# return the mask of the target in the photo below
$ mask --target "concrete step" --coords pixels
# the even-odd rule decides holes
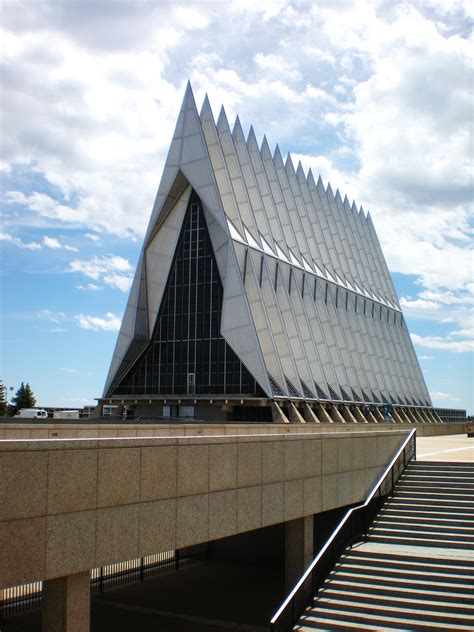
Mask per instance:
[[[358,603],[343,598],[329,599],[325,597],[318,597],[314,603],[314,611],[319,614],[322,609],[326,611],[345,611],[358,616],[366,616],[370,620],[377,618],[389,616],[398,619],[410,619],[428,621],[436,623],[443,623],[448,626],[454,623],[457,624],[467,625],[472,624],[473,619],[470,615],[474,613],[463,613],[453,612],[445,613],[441,609],[428,611],[419,608],[417,604],[407,608],[406,603],[375,604],[370,602]]]
[[[467,549],[474,550],[474,545],[467,542],[456,540],[440,540],[436,538],[420,537],[415,538],[413,535],[398,536],[392,535],[385,535],[374,533],[370,535],[370,542],[380,543],[395,544],[414,545],[415,540],[417,546],[440,548],[446,547],[456,549]]]
[[[413,585],[401,583],[396,585],[367,582],[361,577],[356,581],[352,576],[350,579],[336,579],[326,580],[321,590],[328,590],[339,591],[344,594],[349,591],[358,593],[362,597],[368,594],[375,596],[383,597],[388,596],[394,598],[407,598],[415,603],[419,600],[428,600],[434,603],[438,602],[449,603],[456,605],[472,605],[473,601],[473,596],[462,589],[455,591],[446,591],[443,587],[435,586],[429,591],[419,590],[414,590]]]
[[[445,476],[439,476],[435,477],[434,475],[426,474],[427,475],[421,474],[403,474],[399,480],[405,484],[412,483],[425,483],[428,485],[436,484],[437,485],[469,485],[470,487],[474,486],[474,476],[459,476],[455,475]]]
[[[452,556],[434,557],[429,549],[426,551],[417,546],[408,548],[400,549],[400,547],[387,548],[377,546],[375,550],[370,548],[370,545],[363,545],[362,548],[355,548],[347,549],[344,555],[355,557],[372,558],[370,559],[385,561],[386,563],[405,562],[412,561],[416,563],[422,563],[428,566],[440,566],[441,569],[447,566],[463,569],[472,569],[474,572],[474,556],[459,558],[456,550]]]
[[[454,539],[468,543],[474,542],[472,532],[465,532],[461,530],[456,530],[452,529],[448,530],[443,527],[439,528],[436,525],[431,528],[418,527],[409,525],[404,529],[399,528],[395,530],[390,525],[375,523],[369,530],[369,538],[372,533],[377,534],[389,535],[405,537],[407,536],[415,538],[421,536],[435,537],[441,541],[446,540],[450,540]]]
[[[383,505],[383,509],[418,511],[442,513],[452,515],[454,514],[459,516],[463,515],[468,516],[474,516],[474,509],[461,504],[455,503],[451,506],[441,501],[424,502],[420,499],[404,498],[406,499],[394,498],[389,500]]]
[[[431,525],[433,524],[446,526],[474,528],[474,516],[470,519],[465,516],[457,517],[459,516],[447,517],[445,514],[439,513],[435,515],[433,512],[399,511],[387,508],[380,511],[378,515],[380,520],[387,519],[395,523],[402,523],[409,524],[414,523]]]
[[[328,610],[317,608],[309,613],[305,613],[304,620],[301,621],[303,627],[295,628],[301,630],[314,630],[315,628],[320,630],[331,629],[326,626],[326,622],[334,622],[339,625],[344,624],[344,629],[356,629],[361,630],[365,629],[390,630],[442,630],[446,632],[446,622],[440,623],[433,621],[427,621],[423,622],[415,621],[409,618],[395,618],[389,615],[385,616],[379,615],[375,617],[357,613],[334,609]],[[450,623],[449,630],[468,630],[472,632],[472,624],[466,625],[456,623],[454,628]],[[358,624],[356,628],[352,627],[350,628],[347,624],[353,625]]]
[[[461,604],[444,601],[434,601],[420,597],[419,599],[414,600],[412,596],[373,595],[372,593],[366,593],[348,590],[342,591],[327,589],[323,589],[318,594],[321,598],[333,600],[338,600],[353,601],[359,604],[374,604],[382,606],[399,605],[407,609],[412,607],[420,611],[439,611],[453,613],[468,616],[474,619],[474,605],[468,602]]]
[[[449,575],[464,576],[468,582],[472,580],[474,586],[474,567],[466,565],[444,564],[438,564],[433,561],[427,561],[423,559],[412,558],[406,557],[402,560],[385,558],[379,559],[363,555],[361,556],[348,555],[342,557],[336,568],[340,565],[346,564],[365,566],[375,569],[381,568],[388,571],[392,569],[397,569],[411,571],[421,571],[428,577],[435,575]]]
[[[397,486],[394,491],[394,495],[398,498],[420,498],[426,501],[431,500],[436,500],[452,502],[465,503],[469,507],[474,507],[474,500],[472,495],[469,491],[463,492],[455,492],[451,491],[419,489],[419,490],[401,487]]]
[[[435,487],[429,487],[423,483],[419,485],[414,484],[410,485],[403,483],[395,485],[394,493],[397,494],[401,493],[414,494],[422,494],[430,498],[434,495],[437,496],[458,498],[460,496],[467,496],[468,499],[472,498],[473,488],[463,487],[450,487],[438,485]]]
[[[419,580],[424,581],[428,579],[432,582],[437,583],[449,583],[453,585],[459,585],[463,586],[469,583],[471,578],[464,575],[459,575],[447,573],[439,574],[432,573],[428,575],[427,573],[421,570],[413,569],[403,569],[391,567],[386,569],[379,568],[375,568],[369,565],[357,564],[353,564],[346,561],[340,565],[336,565],[334,572],[336,576],[339,571],[344,573],[357,574],[363,573],[364,575],[376,577],[411,580],[415,582]],[[474,582],[470,585],[474,586]]]
[[[404,479],[396,484],[396,489],[410,489],[414,490],[418,489],[429,490],[435,490],[446,491],[451,490],[454,492],[472,492],[474,489],[474,484],[462,482],[456,483],[449,481],[441,481],[437,480],[434,482],[423,480],[410,480]]]
[[[409,577],[375,576],[367,572],[362,571],[350,573],[342,569],[330,572],[327,582],[336,581],[349,581],[357,583],[380,586],[389,586],[393,588],[402,587],[417,591],[424,591],[428,594],[433,591],[442,591],[448,593],[456,593],[460,592],[460,586],[449,581],[441,581],[433,584],[431,578],[417,579],[416,586],[413,586],[413,579]],[[463,593],[470,594],[474,599],[474,586],[463,585],[461,588]]]
[[[450,523],[441,523],[434,520],[430,525],[429,523],[414,519],[409,520],[405,518],[401,520],[392,520],[390,517],[384,516],[378,519],[373,523],[374,527],[381,527],[385,529],[389,529],[393,532],[411,530],[424,533],[435,532],[442,532],[451,535],[458,533],[467,537],[474,537],[474,526],[469,526]]]

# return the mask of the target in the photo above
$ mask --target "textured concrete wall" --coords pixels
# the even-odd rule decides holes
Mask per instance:
[[[453,434],[462,434],[466,432],[466,425],[455,423],[436,424],[426,423],[401,424],[385,423],[335,423],[330,425],[313,423],[299,424],[246,424],[242,423],[208,424],[185,423],[181,424],[152,424],[124,423],[120,422],[100,424],[94,423],[41,423],[37,422],[23,423],[14,421],[10,423],[0,422],[0,439],[51,439],[111,437],[149,437],[229,435],[284,434],[292,432],[302,433],[353,432],[389,431],[416,428],[419,436],[433,436]]]
[[[362,500],[391,456],[406,436],[408,429],[393,431],[334,433],[289,433],[246,436],[225,436],[113,439],[0,441],[0,478],[2,482],[0,505],[0,581],[4,587],[26,582],[75,574],[103,565],[208,541],[295,519]]]

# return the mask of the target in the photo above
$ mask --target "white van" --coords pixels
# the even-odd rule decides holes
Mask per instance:
[[[47,411],[43,409],[21,409],[13,416],[16,418],[29,418],[44,419],[48,417]]]

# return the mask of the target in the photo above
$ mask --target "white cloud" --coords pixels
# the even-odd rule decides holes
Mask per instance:
[[[419,355],[418,358],[420,360],[429,361],[434,359],[433,356],[425,355]]]
[[[43,238],[43,245],[48,248],[53,249],[62,249],[67,250],[73,252],[78,252],[78,249],[69,245],[61,244],[57,238],[51,237],[45,235]]]
[[[406,312],[410,310],[418,310],[418,309],[431,311],[439,309],[439,304],[433,301],[429,301],[424,299],[419,298],[414,300],[401,296],[400,301],[401,306]]]
[[[43,320],[47,320],[53,323],[59,324],[67,320],[67,316],[63,311],[55,312],[48,309],[44,309],[37,312],[36,317]]]
[[[97,285],[98,284],[89,283],[85,285],[80,284],[75,286],[75,288],[80,290],[83,291],[90,291],[94,292],[101,291],[103,288]]]
[[[432,400],[451,401],[455,402],[460,400],[456,397],[450,394],[438,391],[434,391],[436,392],[430,392],[430,397],[431,395]]]
[[[121,322],[119,318],[112,313],[108,312],[104,317],[100,317],[89,315],[79,314],[74,317],[79,327],[86,330],[99,331],[99,330],[112,332],[119,331]]]
[[[474,340],[453,341],[439,336],[430,336],[422,337],[412,332],[411,336],[413,343],[417,346],[459,353],[474,351]]]
[[[23,242],[21,239],[14,237],[8,233],[0,233],[0,241],[3,241],[20,248],[24,249],[33,250],[37,250],[41,249],[41,245],[36,242]]]
[[[69,368],[63,367],[59,369],[64,372],[78,374],[79,372],[79,371],[73,368]]]
[[[102,244],[102,240],[100,236],[96,234],[89,233],[85,233],[84,236],[85,237],[94,243],[98,244],[96,245]]]
[[[71,272],[79,273],[96,281],[100,281],[114,288],[124,292],[128,291],[132,281],[132,277],[131,273],[133,269],[129,261],[118,255],[107,255],[103,256],[95,256],[88,260],[74,260],[68,265]],[[78,289],[91,289],[96,290],[98,286],[93,288],[81,286]]]

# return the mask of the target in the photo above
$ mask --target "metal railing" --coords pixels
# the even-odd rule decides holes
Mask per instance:
[[[322,585],[344,551],[355,542],[367,538],[368,529],[387,497],[393,495],[395,486],[406,466],[412,459],[416,461],[416,429],[413,429],[405,440],[381,475],[364,503],[349,509],[332,533],[320,551],[274,615],[270,622],[272,632],[286,632],[292,629],[306,609],[311,603],[315,594]]]
[[[178,550],[171,550],[95,568],[90,571],[91,589],[94,594],[114,587],[134,581],[142,581],[152,576],[156,573],[173,569],[177,570],[183,565],[199,559],[208,559],[208,542]],[[12,614],[38,606],[41,602],[43,590],[43,581],[36,581],[8,588],[0,589],[0,614]]]

